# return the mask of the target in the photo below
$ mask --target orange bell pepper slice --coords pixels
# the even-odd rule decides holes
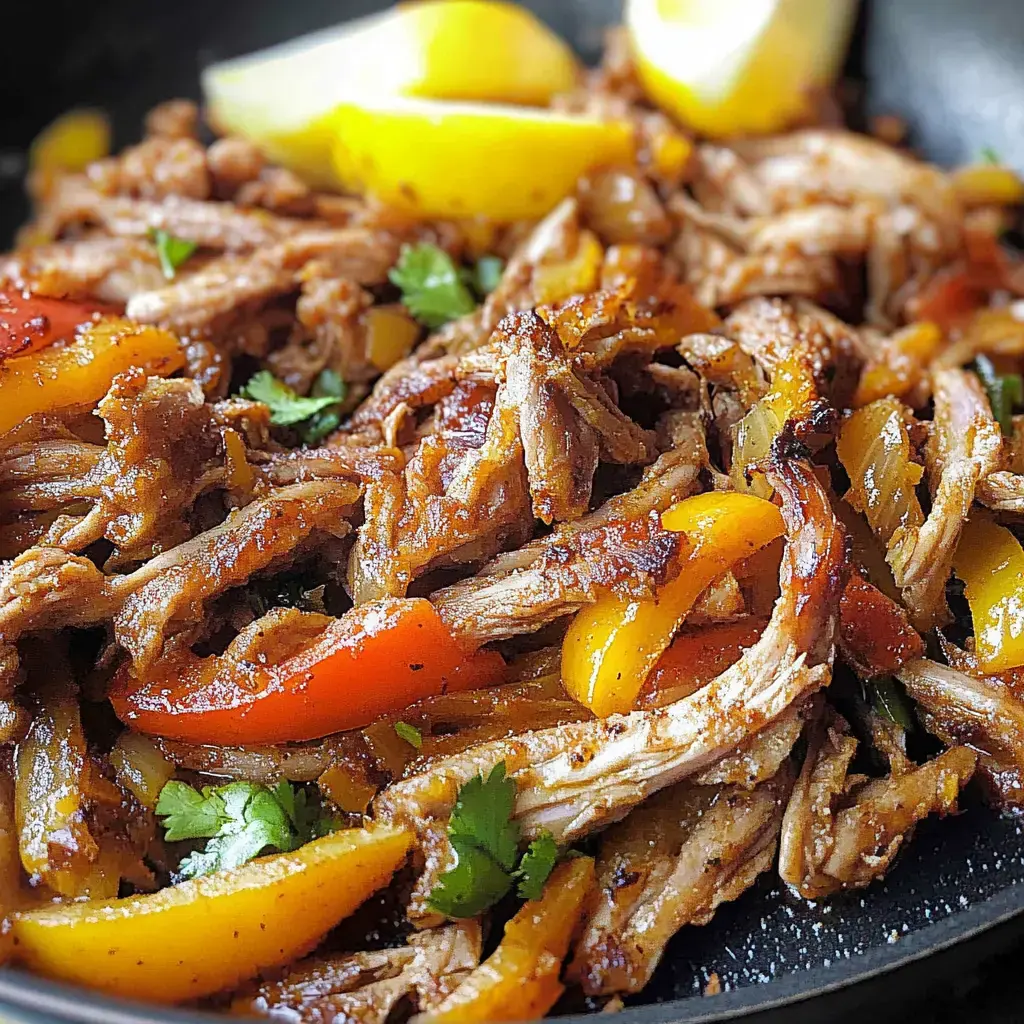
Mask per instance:
[[[205,744],[268,744],[313,739],[367,725],[381,715],[441,693],[479,688],[501,680],[505,663],[497,652],[471,652],[455,640],[431,604],[424,599],[385,599],[355,608],[330,624],[309,647],[273,666],[231,663],[225,658],[169,658],[164,672],[139,683],[124,669],[116,680],[110,699],[119,718],[136,730],[186,742]]]
[[[685,533],[691,547],[683,559],[678,576],[663,586],[655,598],[631,601],[607,594],[580,611],[573,621],[562,645],[562,679],[568,693],[601,717],[632,710],[649,673],[701,593],[719,576],[784,533],[784,524],[777,506],[753,495],[730,492],[711,492],[682,500],[662,514],[662,524],[666,529]]]
[[[471,973],[435,1008],[416,1017],[416,1024],[477,1024],[500,1021],[531,1021],[544,1017],[565,991],[559,976],[573,934],[579,922],[587,898],[595,884],[594,860],[588,857],[579,857],[559,864],[549,877],[539,900],[528,901],[506,925],[502,940],[493,954]]]
[[[175,336],[158,327],[137,325],[119,318],[106,318],[88,326],[66,345],[51,344],[37,350],[0,360],[0,434],[12,429],[34,414],[56,412],[78,406],[91,406],[106,394],[117,374],[138,366],[151,375],[167,376],[181,369],[185,362],[182,346]]]

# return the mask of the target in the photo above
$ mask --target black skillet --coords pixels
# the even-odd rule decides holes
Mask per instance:
[[[974,806],[957,819],[926,823],[887,879],[862,892],[814,905],[795,900],[767,877],[737,902],[721,909],[709,927],[683,929],[670,946],[642,1001],[617,1017],[624,1024],[717,1021],[753,1014],[756,1023],[860,1020],[869,1013],[877,1022],[916,1012],[920,1022],[936,1019],[935,1010],[916,1010],[929,992],[946,993],[994,952],[1010,949],[1024,933],[1024,857],[1021,824]],[[165,97],[196,94],[199,68],[214,60],[239,54],[385,5],[369,0],[187,0],[141,3],[129,0],[6,2],[0,71],[0,239],[8,239],[26,213],[19,185],[24,148],[41,125],[74,105],[100,105],[114,116],[118,146],[135,138],[145,111]],[[954,164],[990,147],[1019,169],[1024,169],[1024,12],[1021,0],[878,0],[862,15],[850,61],[850,73],[864,78],[866,111],[900,113],[911,122],[917,147],[936,161]],[[89,1022],[119,1024],[196,1020],[198,1015],[129,1004],[57,986],[11,969],[0,972],[0,1020]],[[597,56],[604,26],[618,20],[617,0],[533,0],[527,4],[561,31],[588,59]],[[1015,954],[1003,955],[1010,976],[995,979],[1010,999],[999,1020],[1024,1020],[1024,997]],[[943,1019],[996,1019],[949,1006]],[[726,990],[715,997],[700,996],[713,972]]]

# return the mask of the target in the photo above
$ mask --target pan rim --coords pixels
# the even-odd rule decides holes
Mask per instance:
[[[889,974],[978,936],[1024,913],[1024,884],[1013,882],[979,903],[916,930],[893,943],[870,948],[861,954],[826,966],[790,972],[767,983],[747,985],[707,998],[698,995],[626,1008],[615,1016],[623,1024],[711,1024],[738,1019],[747,1014],[780,1009]],[[24,1011],[30,1020],[51,1020],[60,1024],[184,1024],[224,1020],[222,1016],[204,1011],[190,1011],[124,999],[49,980],[17,968],[0,968],[0,1011]],[[576,1014],[558,1018],[567,1024],[593,1022],[593,1014]]]

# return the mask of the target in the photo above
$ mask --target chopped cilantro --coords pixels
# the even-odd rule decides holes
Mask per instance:
[[[441,878],[429,896],[429,904],[437,911],[453,918],[472,917],[496,903],[510,891],[514,880],[518,879],[518,894],[525,899],[537,898],[558,856],[558,848],[551,836],[545,833],[532,842],[516,868],[520,831],[518,823],[512,818],[516,794],[514,782],[506,777],[505,762],[499,762],[492,770],[486,780],[479,774],[462,786],[449,822],[448,834],[456,862]]]
[[[422,735],[419,729],[403,721],[400,721],[395,724],[394,728],[397,735],[417,749],[422,748]]]
[[[294,427],[306,444],[316,443],[338,426],[340,419],[340,403],[345,393],[345,385],[339,375],[330,369],[322,371],[315,382],[312,396],[302,397],[268,371],[264,370],[256,373],[241,390],[240,397],[264,403],[270,408],[272,425]]]
[[[162,818],[167,841],[207,839],[205,847],[186,856],[179,865],[178,875],[189,878],[240,866],[270,848],[286,853],[334,828],[333,820],[325,817],[319,803],[310,803],[306,790],[283,780],[272,789],[262,784],[240,781],[217,787],[204,787],[200,792],[182,781],[171,780],[162,788],[155,813]]]
[[[1014,407],[1024,404],[1024,381],[1020,374],[998,374],[993,364],[986,356],[979,354],[975,359],[972,367],[983,385],[987,394],[993,415],[999,424],[1005,436],[1012,433],[1012,418]]]
[[[496,903],[509,892],[512,882],[510,874],[502,868],[486,853],[469,841],[453,837],[451,843],[456,862],[441,878],[429,897],[429,905],[438,912],[452,918],[468,918],[476,916]]]
[[[312,386],[311,396],[316,399],[330,397],[335,400],[333,405],[326,406],[311,417],[308,422],[299,427],[304,443],[311,445],[317,443],[337,428],[341,421],[341,403],[345,398],[347,389],[344,381],[336,371],[329,369],[323,369]]]
[[[468,781],[460,790],[448,826],[448,833],[452,840],[459,839],[477,846],[506,871],[511,871],[515,865],[519,836],[519,825],[512,818],[516,796],[515,783],[506,777],[505,762],[499,762],[492,770],[486,781],[480,774]]]
[[[518,881],[517,893],[521,899],[528,900],[540,899],[544,885],[554,867],[559,855],[559,849],[552,835],[545,831],[532,841],[523,856],[516,874]]]
[[[429,328],[433,329],[472,311],[476,307],[476,303],[459,270],[451,258],[445,251],[430,243],[421,243],[414,246],[403,246],[398,262],[390,271],[389,278],[402,292],[402,301],[412,315]]]
[[[192,241],[175,237],[163,229],[153,228],[150,232],[150,237],[156,247],[161,268],[164,276],[167,280],[171,280],[175,277],[177,269],[193,254],[197,247],[197,243]]]

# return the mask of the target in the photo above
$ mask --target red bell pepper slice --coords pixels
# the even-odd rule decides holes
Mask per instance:
[[[58,340],[71,337],[79,326],[93,321],[104,310],[96,304],[85,304],[62,299],[31,295],[12,289],[0,290],[0,360],[37,351]]]
[[[455,640],[430,603],[423,599],[386,599],[355,608],[330,624],[309,647],[275,665],[238,664],[222,657],[170,659],[160,677],[138,682],[126,671],[119,673],[110,696],[115,712],[124,723],[137,730],[177,740],[203,744],[262,744],[313,739],[367,725],[382,714],[402,709],[428,696],[478,688],[501,681],[505,662],[497,652],[471,652]]]
[[[762,617],[750,617],[731,622],[714,623],[680,633],[659,658],[642,688],[639,702],[641,707],[657,706],[672,700],[678,700],[701,688],[737,661],[746,649],[756,643],[767,625],[767,619]]]

